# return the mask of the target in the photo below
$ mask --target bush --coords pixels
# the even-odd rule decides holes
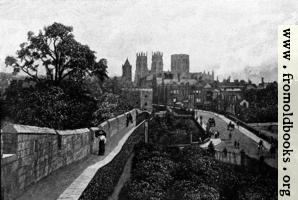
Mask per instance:
[[[94,113],[94,120],[92,124],[97,125],[106,120],[117,116],[133,109],[133,107],[129,102],[127,99],[120,95],[112,93],[104,93],[99,99],[97,103],[97,109]]]
[[[165,190],[164,190],[157,185],[152,184],[152,183],[141,180],[135,180],[131,182],[130,182],[128,186],[128,195],[127,195],[129,200],[161,200],[165,198],[166,194]]]
[[[73,129],[91,126],[92,114],[96,108],[96,104],[95,100],[87,95],[87,91],[78,84],[74,82],[65,82],[59,86],[51,85],[45,82],[32,85],[27,81],[15,81],[8,87],[5,94],[6,98],[4,104],[6,116],[11,119],[14,123],[18,123],[26,125],[32,125],[44,127],[48,127],[58,129]],[[27,87],[23,86],[27,83]]]
[[[261,173],[249,172],[245,169],[239,166],[222,163],[207,155],[206,151],[195,145],[183,148],[183,150],[173,149],[159,145],[147,144],[141,144],[136,147],[135,156],[133,162],[132,175],[131,180],[126,186],[122,193],[127,192],[128,199],[138,200],[141,199],[190,200],[195,199],[219,200],[260,199],[277,199],[277,175],[276,170],[274,171],[267,169],[266,173]]]

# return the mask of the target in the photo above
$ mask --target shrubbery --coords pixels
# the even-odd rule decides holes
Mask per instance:
[[[245,99],[249,102],[249,106],[248,108],[242,107],[237,111],[237,114],[239,114],[239,118],[247,123],[252,123],[259,122],[257,123],[268,122],[277,122],[278,118],[278,106],[277,108],[278,100],[278,91],[277,84],[278,83],[274,82],[269,84],[266,88],[262,89],[255,89],[245,90],[244,93],[244,99]]]
[[[149,130],[149,140],[154,143],[157,143],[165,145],[186,144],[190,143],[190,136],[192,133],[192,140],[195,141],[199,141],[200,137],[202,141],[206,136],[202,130],[201,131],[193,119],[185,118],[177,118],[172,115],[168,113],[165,118],[155,117],[151,120],[149,122],[150,129]]]
[[[16,123],[27,125],[32,125],[44,127],[48,127],[58,129],[73,129],[91,126],[92,114],[96,108],[96,101],[88,95],[88,92],[78,83],[71,81],[65,81],[59,86],[55,86],[45,82],[32,85],[31,86],[29,81],[15,81],[10,84],[5,93],[6,97],[3,107],[5,110],[4,112],[7,118]],[[30,87],[22,87],[27,83]]]
[[[98,124],[101,122],[111,118],[115,117],[128,111],[133,109],[134,108],[129,102],[129,101],[122,96],[118,94],[110,93],[103,93],[98,100],[97,105],[97,109],[94,113],[94,119],[93,124]]]
[[[160,145],[146,144],[138,144],[135,149],[135,156],[133,160],[132,175],[130,182],[126,184],[122,192],[122,196],[126,196],[127,199],[138,200],[148,199],[149,200],[191,200],[195,199],[214,200],[233,200],[256,199],[268,199],[272,200],[277,199],[277,173],[271,170],[267,170],[261,174],[247,171],[243,168],[228,164],[222,163],[209,156],[207,152],[199,147],[194,145],[186,147],[179,152],[175,151],[169,151],[170,149]]]

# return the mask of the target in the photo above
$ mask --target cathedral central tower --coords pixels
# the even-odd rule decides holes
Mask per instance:
[[[163,72],[163,54],[160,52],[153,52],[152,55],[151,71],[151,75],[152,74],[157,77],[161,77]]]

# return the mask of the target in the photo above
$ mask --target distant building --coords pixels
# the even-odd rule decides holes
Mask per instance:
[[[185,54],[175,54],[171,55],[171,71],[174,75],[176,80],[177,79],[179,80],[182,79],[188,79],[189,77],[189,55]]]
[[[140,82],[140,80],[150,74],[149,73],[147,62],[147,53],[140,52],[142,53],[136,53],[136,63],[135,80],[135,85],[138,86],[139,86]]]
[[[213,82],[214,80],[214,72],[213,69],[211,73],[210,74],[208,70],[207,74],[204,70],[203,74],[202,72],[194,73],[190,73],[190,77],[191,79],[195,79],[202,82]]]
[[[132,67],[128,60],[127,58],[125,62],[123,66],[122,64],[122,79],[128,81],[130,81],[131,83],[132,79]]]
[[[152,75],[157,77],[161,77],[163,73],[163,54],[160,52],[153,52],[152,55],[151,69],[151,73]]]
[[[128,98],[135,104],[134,107],[143,110],[149,111],[151,112],[153,108],[152,106],[153,100],[153,89],[151,88],[123,88],[122,91],[123,91],[123,95],[127,95]]]

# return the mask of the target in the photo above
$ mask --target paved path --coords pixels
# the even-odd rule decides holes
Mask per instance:
[[[257,149],[259,138],[247,130],[242,127],[239,127],[239,129],[236,125],[235,128],[233,132],[232,133],[232,137],[233,138],[229,139],[229,132],[227,129],[227,124],[231,121],[221,115],[216,114],[211,112],[199,111],[198,116],[202,115],[203,119],[203,123],[207,123],[207,121],[210,117],[214,118],[216,123],[216,127],[211,128],[220,132],[219,138],[221,139],[221,143],[215,146],[216,149],[222,151],[226,147],[228,151],[233,152],[238,152],[242,149],[251,157],[256,158],[258,159],[260,155],[258,153]],[[266,148],[262,153],[265,157],[265,162],[269,164],[271,166],[277,168],[277,160],[272,158],[269,158],[268,154],[269,154],[267,149],[269,144],[264,141],[264,145]],[[238,149],[237,150],[234,146],[234,142],[239,140],[240,144],[240,148]]]
[[[75,199],[82,193],[82,188],[88,185],[89,181],[93,176],[98,169],[103,166],[110,162],[118,153],[127,139],[133,131],[136,128],[131,126],[124,129],[118,133],[115,139],[120,141],[119,142],[115,149],[111,149],[107,148],[104,156],[91,155],[81,160],[59,169],[55,171],[50,175],[42,179],[37,183],[28,188],[24,194],[17,198],[19,200],[56,200],[57,198],[62,199]]]

